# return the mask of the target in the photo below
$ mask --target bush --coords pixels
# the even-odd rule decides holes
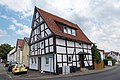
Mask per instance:
[[[114,64],[118,61],[117,60],[112,58],[111,56],[107,56],[104,60],[105,65],[107,65],[109,63],[105,61],[112,61],[112,65],[116,65]]]

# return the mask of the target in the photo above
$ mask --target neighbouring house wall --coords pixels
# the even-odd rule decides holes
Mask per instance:
[[[28,63],[29,57],[28,58],[29,54],[29,47],[26,41],[25,41],[22,53],[22,63],[26,66],[28,67]]]
[[[99,51],[101,56],[101,57],[102,62],[104,58],[105,60],[104,53],[103,51]]]
[[[20,55],[20,59],[19,63],[22,63],[22,51],[20,49],[20,53],[19,57]]]
[[[7,56],[7,61],[10,61],[10,53],[8,53]]]
[[[12,55],[14,56],[13,59],[14,62],[17,62],[17,59],[16,52]]]
[[[17,47],[16,56],[16,62],[18,63],[22,63],[22,53],[21,48]]]

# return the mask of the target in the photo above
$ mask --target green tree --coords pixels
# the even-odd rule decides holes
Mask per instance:
[[[7,59],[7,54],[14,48],[10,46],[12,45],[6,44],[1,44],[0,47],[0,56],[3,60]]]
[[[93,60],[97,61],[95,62],[97,63],[101,62],[101,56],[99,50],[98,50],[96,45],[94,43],[91,49],[93,56]]]

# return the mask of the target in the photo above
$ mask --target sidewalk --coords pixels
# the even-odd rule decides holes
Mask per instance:
[[[40,80],[44,79],[57,78],[62,77],[66,77],[79,76],[85,75],[94,74],[96,73],[105,71],[113,69],[118,67],[118,65],[115,66],[109,67],[105,67],[104,69],[100,70],[83,70],[82,72],[78,71],[74,73],[72,73],[65,75],[62,74],[58,75],[48,74],[44,73],[46,74],[41,74],[40,72],[36,71],[31,71],[29,72],[33,74],[29,75],[30,74],[26,74],[30,76],[24,77],[26,76],[18,78],[16,79],[22,80],[24,79],[27,80],[31,79],[29,80],[34,79],[42,79]]]

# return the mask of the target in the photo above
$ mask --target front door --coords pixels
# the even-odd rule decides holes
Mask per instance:
[[[41,57],[38,57],[38,70],[41,71]]]
[[[85,67],[84,60],[84,55],[81,54],[80,57],[80,65],[83,69]]]

